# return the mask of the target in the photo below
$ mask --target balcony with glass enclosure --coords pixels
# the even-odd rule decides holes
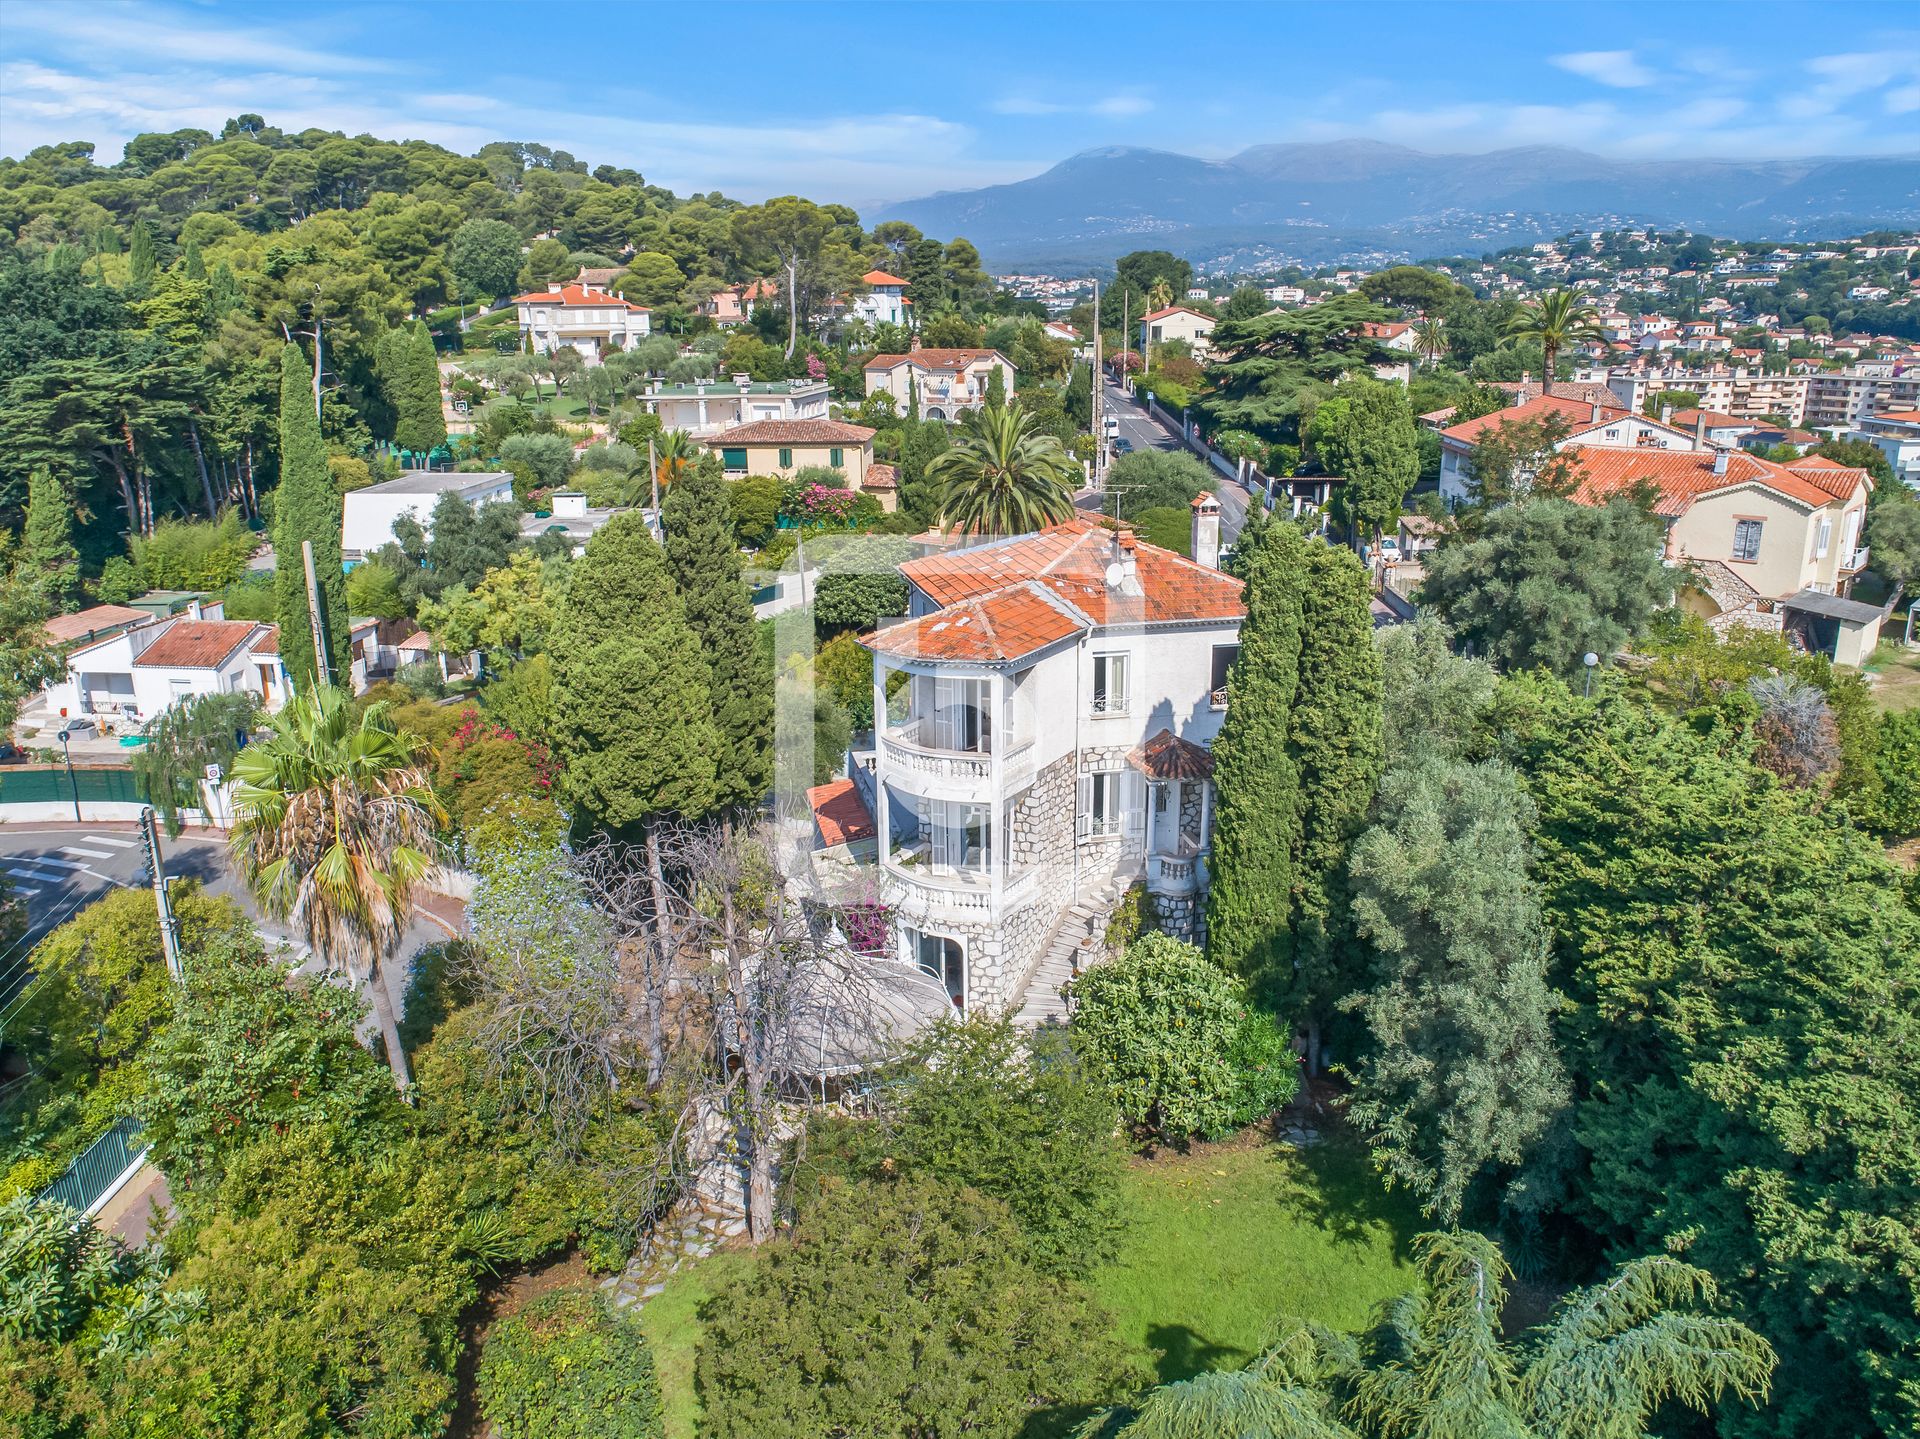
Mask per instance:
[[[876,740],[881,777],[904,792],[924,797],[966,800],[985,805],[1025,784],[1032,777],[1033,723],[1022,702],[1025,692],[1018,676],[1001,673],[973,674],[946,672],[927,667],[892,667],[883,663],[876,667]]]

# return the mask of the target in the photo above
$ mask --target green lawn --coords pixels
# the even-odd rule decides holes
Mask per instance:
[[[1885,712],[1900,712],[1920,706],[1920,650],[1906,650],[1898,641],[1898,636],[1904,633],[1904,616],[1896,616],[1890,619],[1884,631],[1893,637],[1884,639],[1864,667],[1875,676],[1872,692],[1875,702]]]
[[[1376,1303],[1413,1287],[1406,1244],[1422,1225],[1413,1206],[1385,1193],[1357,1143],[1333,1140],[1303,1154],[1249,1138],[1133,1164],[1126,1181],[1130,1219],[1117,1257],[1087,1276],[1093,1290],[1115,1315],[1118,1334],[1156,1359],[1162,1381],[1246,1362],[1256,1353],[1279,1315],[1290,1314],[1338,1328],[1361,1328]],[[694,1353],[700,1334],[697,1312],[725,1271],[753,1262],[748,1254],[724,1252],[677,1276],[639,1315],[655,1356],[665,1403],[668,1439],[695,1439],[699,1413],[693,1390]]]

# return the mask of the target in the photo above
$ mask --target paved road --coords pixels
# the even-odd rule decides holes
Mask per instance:
[[[1104,384],[1103,402],[1104,413],[1118,419],[1120,436],[1128,441],[1134,450],[1157,449],[1170,451],[1183,448],[1173,435],[1116,385],[1109,382]],[[1249,496],[1239,485],[1223,476],[1215,475],[1218,481],[1214,491],[1222,510],[1222,545],[1231,547],[1244,524]],[[1085,507],[1098,510],[1097,496]]]

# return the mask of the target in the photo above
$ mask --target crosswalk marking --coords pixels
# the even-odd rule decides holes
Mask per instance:
[[[103,834],[88,835],[88,842],[106,845],[114,848],[123,849],[136,847],[139,841],[127,839],[117,838]]]
[[[11,877],[41,881],[57,884],[63,883],[68,879],[67,875],[10,866],[5,872]]]
[[[115,857],[111,851],[86,848],[75,846],[60,846],[61,854],[74,855],[92,859],[110,859]]]
[[[50,856],[37,856],[22,862],[29,864],[55,869],[79,871],[88,868],[83,862],[57,859]]]
[[[18,886],[14,886],[12,892],[14,895],[27,897],[36,896],[41,892],[37,887]]]

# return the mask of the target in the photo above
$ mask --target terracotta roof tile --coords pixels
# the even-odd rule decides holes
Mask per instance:
[[[1792,473],[1808,480],[1834,498],[1849,499],[1856,493],[1863,482],[1871,488],[1871,480],[1867,470],[1848,466],[1824,456],[1808,456],[1785,464],[1785,468]]]
[[[1142,318],[1142,323],[1149,323],[1177,314],[1186,314],[1205,321],[1210,324],[1216,323],[1213,317],[1184,305],[1173,305],[1146,315]]]
[[[61,644],[146,621],[154,616],[148,611],[118,604],[101,604],[70,614],[55,616],[45,622],[44,631],[52,643]]]
[[[876,434],[873,429],[830,420],[760,420],[732,427],[703,441],[711,448],[759,444],[840,444],[865,445]]]
[[[916,559],[903,565],[901,571],[937,605],[945,605],[1026,580],[1038,581],[1097,626],[1241,619],[1245,613],[1240,580],[1161,548],[1140,542],[1133,550],[1138,585],[1132,588],[1108,585],[1105,574],[1118,557],[1114,531],[1089,519],[1076,519],[1028,536]]]
[[[860,277],[860,283],[870,286],[892,286],[903,287],[910,282],[879,269],[874,269]]]
[[[1213,771],[1213,757],[1207,748],[1174,735],[1170,730],[1163,728],[1129,753],[1127,762],[1154,779],[1168,780],[1202,779],[1210,777]]]
[[[904,354],[878,354],[864,363],[863,370],[891,370],[904,363],[910,363],[922,369],[964,370],[983,360],[996,359],[1011,364],[999,351],[988,348],[923,348]]]
[[[261,626],[253,621],[196,620],[184,619],[175,622],[133,661],[137,667],[152,668],[216,669],[253,637]]]
[[[1573,425],[1584,427],[1593,423],[1594,402],[1557,395],[1537,396],[1515,405],[1449,427],[1441,431],[1444,436],[1469,445],[1476,443],[1483,434],[1508,422],[1539,421],[1550,415],[1559,415]],[[1627,417],[1630,412],[1616,405],[1609,407],[1602,404],[1600,423],[1607,423]]]
[[[514,298],[514,304],[556,304],[565,307],[619,307],[634,312],[647,312],[647,308],[628,301],[623,297],[604,290],[578,284],[563,284],[556,289],[519,295]]]
[[[1631,491],[1642,481],[1650,482],[1658,493],[1654,512],[1668,518],[1682,516],[1698,498],[1748,484],[1758,484],[1810,509],[1820,509],[1832,501],[1835,495],[1787,468],[1742,452],[1726,451],[1726,472],[1714,473],[1715,454],[1706,452],[1573,446],[1564,451],[1577,464],[1582,478],[1572,497],[1582,504],[1598,504]]]
[[[267,626],[249,647],[249,653],[259,655],[278,655],[280,651],[280,629],[278,623]]]
[[[906,659],[990,662],[1019,659],[1086,630],[1090,626],[1053,598],[1042,585],[1029,581],[955,602],[930,615],[880,630],[863,641],[872,651]]]
[[[894,465],[883,463],[874,463],[867,467],[861,488],[871,490],[894,490],[898,488],[898,471]]]
[[[828,847],[873,837],[877,830],[867,807],[852,779],[843,778],[810,789],[806,793],[822,840]]]

